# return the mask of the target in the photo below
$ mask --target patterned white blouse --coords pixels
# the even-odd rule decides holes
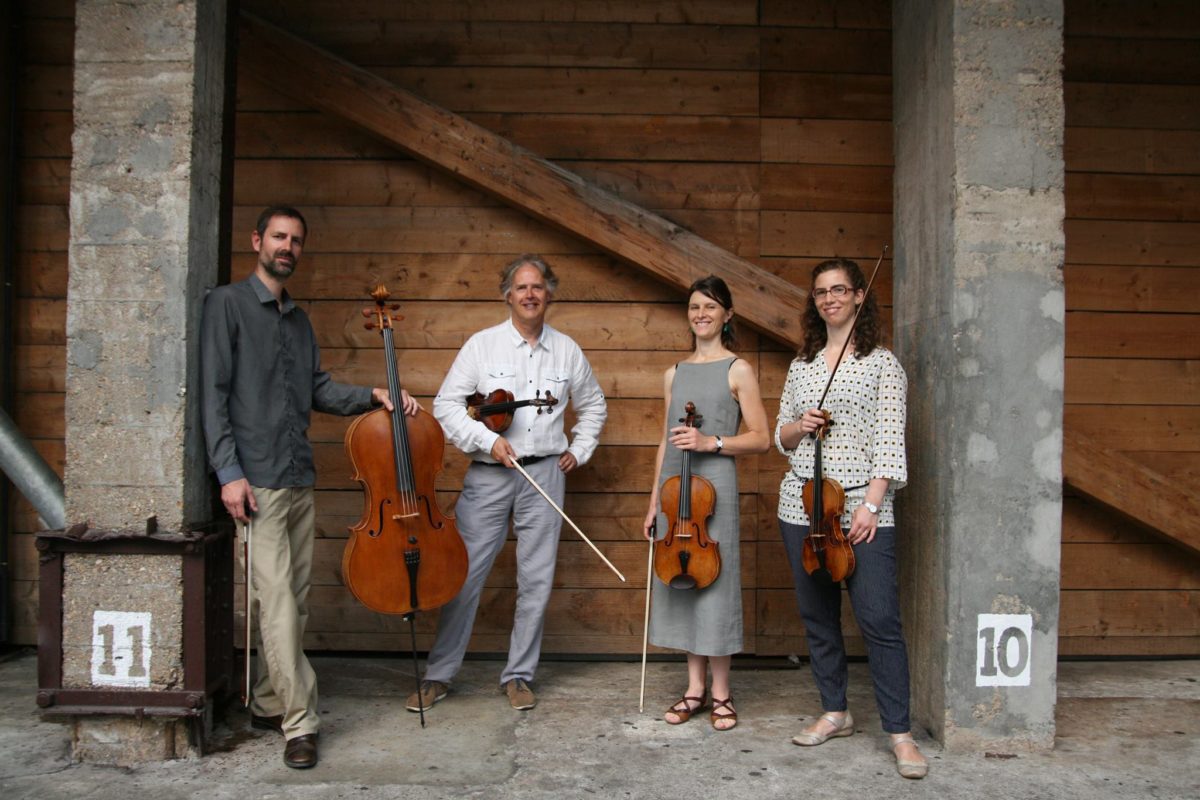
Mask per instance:
[[[881,477],[891,481],[879,510],[879,527],[895,526],[893,507],[895,491],[906,485],[905,428],[907,380],[901,364],[889,350],[879,346],[861,360],[849,353],[837,371],[824,405],[834,420],[822,446],[823,474],[840,482],[846,491],[846,512],[842,519],[842,527],[849,528],[851,516],[865,498],[868,481]],[[830,375],[823,350],[809,363],[793,359],[782,393],[774,443],[789,460],[790,468],[781,482],[778,518],[796,525],[809,525],[802,501],[802,486],[813,475],[814,439],[806,435],[793,451],[785,449],[780,442],[781,427],[800,418],[807,409],[816,407]]]

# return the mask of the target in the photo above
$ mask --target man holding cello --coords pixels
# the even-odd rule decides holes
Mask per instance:
[[[558,279],[542,257],[525,254],[508,264],[501,272],[500,293],[510,308],[509,320],[474,334],[462,347],[434,400],[433,411],[450,441],[472,459],[455,509],[457,528],[468,550],[469,572],[459,596],[441,609],[438,631],[419,690],[408,699],[407,709],[415,712],[444,699],[465,655],[484,582],[506,540],[510,517],[517,542],[517,599],[508,660],[499,680],[515,710],[532,709],[537,701],[530,687],[539,659],[545,612],[550,597],[562,519],[532,483],[536,482],[561,508],[565,490],[565,474],[588,461],[595,449],[607,414],[605,398],[582,351],[573,340],[544,322]],[[566,401],[573,403],[577,418],[570,444],[564,431],[563,414]],[[485,395],[492,416],[468,407],[469,396]]]
[[[262,211],[250,240],[257,255],[256,269],[246,280],[212,289],[204,304],[201,337],[202,418],[209,462],[221,486],[221,502],[238,525],[253,521],[251,599],[245,618],[249,627],[258,609],[258,678],[248,698],[252,727],[277,731],[286,737],[284,761],[291,768],[308,768],[317,764],[317,679],[303,650],[314,533],[313,488],[315,477],[312,448],[306,436],[312,410],[345,415],[357,414],[378,403],[392,410],[388,390],[336,383],[321,369],[319,350],[309,318],[283,287],[297,267],[308,230],[300,211],[286,206],[272,206]],[[416,415],[419,405],[404,391],[401,405],[406,413]]]

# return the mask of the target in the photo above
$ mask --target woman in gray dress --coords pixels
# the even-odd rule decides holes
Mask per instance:
[[[691,471],[710,480],[716,491],[716,502],[706,531],[719,545],[722,564],[718,578],[703,589],[673,589],[655,576],[652,585],[652,610],[649,637],[653,645],[686,651],[689,683],[681,699],[666,711],[663,718],[670,724],[681,724],[708,705],[707,672],[712,669],[712,698],[711,723],[716,730],[728,730],[738,723],[730,688],[731,656],[742,649],[742,612],[740,579],[738,489],[733,456],[765,452],[770,446],[768,422],[754,369],[730,349],[734,344],[731,295],[723,279],[711,276],[696,281],[690,288],[687,315],[694,342],[693,352],[664,373],[665,423],[657,454],[655,478],[643,530],[649,540],[654,525],[662,538],[667,532],[666,518],[660,511],[660,487],[667,478],[681,474],[683,450],[692,451]],[[701,427],[688,427],[679,422],[689,400],[703,418]],[[738,433],[742,421],[746,432]]]

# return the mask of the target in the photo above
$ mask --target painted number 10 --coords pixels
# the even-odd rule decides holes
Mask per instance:
[[[151,652],[149,637],[152,614],[140,612],[121,612],[96,610],[93,615],[92,658],[92,684],[107,686],[146,687],[150,686],[149,671]]]
[[[976,686],[1029,686],[1031,681],[1031,659],[1032,615],[1014,615],[980,614],[978,625]]]

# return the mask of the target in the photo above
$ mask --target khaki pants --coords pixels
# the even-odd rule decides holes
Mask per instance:
[[[316,676],[303,650],[303,636],[308,618],[307,599],[310,584],[315,523],[312,487],[273,489],[251,487],[259,509],[253,518],[251,610],[259,619],[255,640],[258,655],[256,680],[252,692],[251,713],[261,716],[283,716],[282,729],[287,739],[318,732]]]

